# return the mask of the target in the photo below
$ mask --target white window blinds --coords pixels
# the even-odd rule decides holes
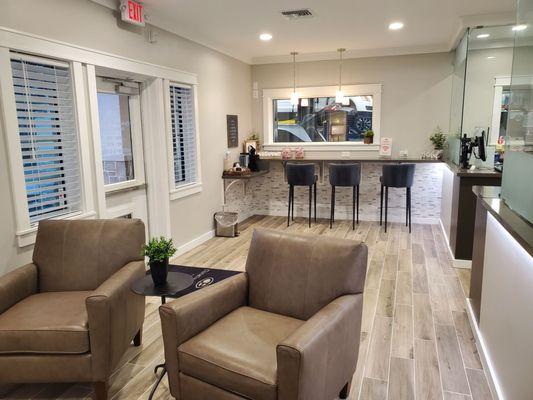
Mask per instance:
[[[81,194],[79,157],[72,84],[69,65],[43,59],[12,54],[11,63],[14,91],[16,103],[20,143],[30,223],[81,210]]]
[[[197,155],[194,108],[193,88],[189,87],[178,86],[170,84],[170,98],[172,139],[174,170],[174,179],[176,187],[195,182],[197,181]]]

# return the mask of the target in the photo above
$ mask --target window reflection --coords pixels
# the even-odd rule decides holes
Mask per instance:
[[[293,106],[289,99],[279,99],[273,100],[274,123],[274,142],[278,143],[283,142],[362,142],[364,133],[372,128],[373,96],[368,94],[363,96],[353,96],[345,97],[343,104],[335,103],[335,97],[300,98],[298,104]]]

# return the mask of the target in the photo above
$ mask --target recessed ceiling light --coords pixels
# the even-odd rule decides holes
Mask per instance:
[[[487,59],[494,59],[497,57],[493,56],[488,56]]]
[[[259,35],[260,40],[264,41],[268,41],[272,39],[272,35],[269,33],[262,33],[261,35],[260,33],[260,37]]]
[[[388,28],[391,30],[398,30],[403,28],[404,26],[405,25],[401,22],[394,22],[390,24],[389,24]]]
[[[519,25],[517,25],[512,28],[513,31],[521,31],[527,29],[527,25],[523,24]]]
[[[487,38],[491,35],[487,33],[482,33],[484,34],[478,34],[477,37],[479,39]]]

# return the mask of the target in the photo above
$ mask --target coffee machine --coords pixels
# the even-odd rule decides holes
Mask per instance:
[[[472,138],[464,134],[462,138],[460,139],[461,143],[460,164],[464,169],[468,169],[471,165],[469,163],[472,153],[476,159],[481,159],[482,161],[486,161],[485,142],[485,131],[483,130],[479,136],[477,135]]]

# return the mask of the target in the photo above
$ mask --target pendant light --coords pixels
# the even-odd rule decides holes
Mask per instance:
[[[290,100],[290,104],[293,106],[297,106],[299,101],[299,97],[297,92],[296,91],[296,58],[297,52],[291,52],[291,54],[293,58],[293,92],[291,93]]]
[[[342,70],[343,52],[347,49],[343,48],[340,48],[336,50],[338,51],[340,56],[339,61],[339,86],[337,91],[336,92],[336,98],[335,102],[341,104],[344,102],[344,95],[342,89]]]

